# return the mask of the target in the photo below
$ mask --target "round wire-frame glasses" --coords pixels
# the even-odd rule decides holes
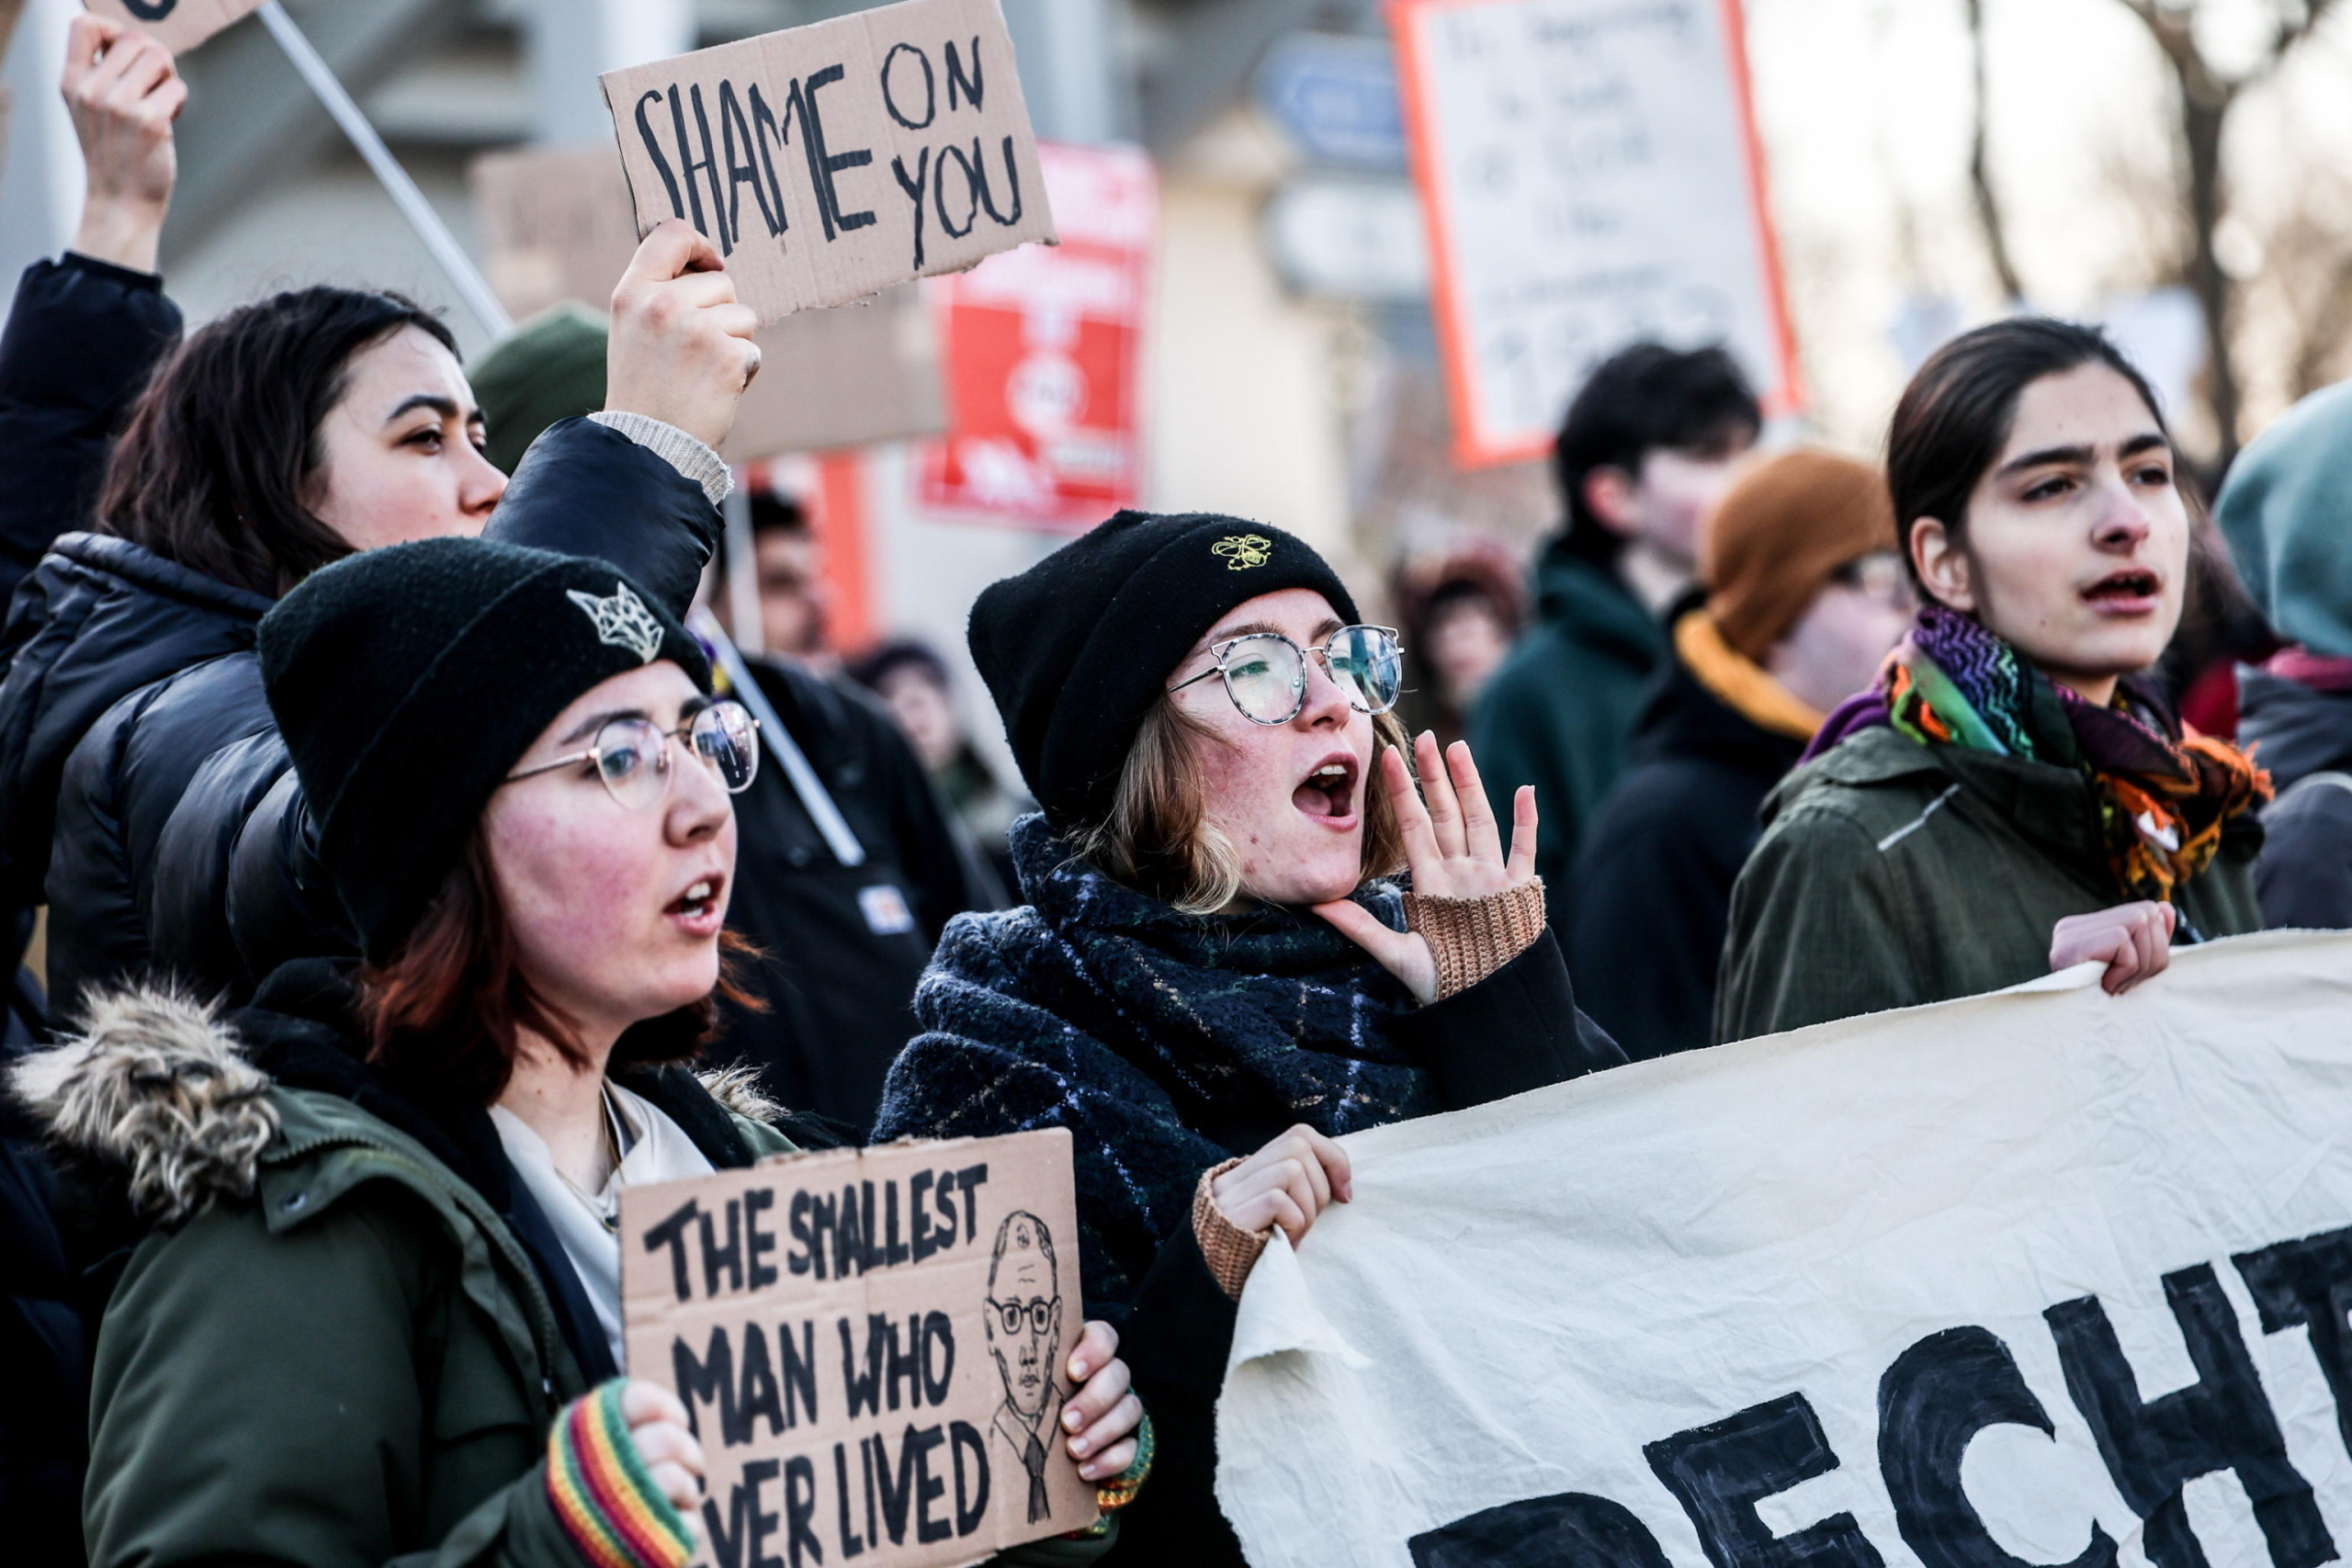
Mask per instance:
[[[1305,708],[1308,651],[1283,635],[1261,631],[1223,640],[1209,647],[1213,668],[1167,689],[1170,695],[1213,677],[1222,676],[1227,695],[1246,720],[1269,727],[1289,724]],[[1312,650],[1356,711],[1376,716],[1393,709],[1402,690],[1401,638],[1395,628],[1356,624],[1340,628],[1320,647]]]
[[[689,753],[709,767],[730,795],[742,793],[758,775],[757,721],[741,703],[723,699],[702,707],[674,729],[665,729],[649,718],[634,716],[613,718],[599,728],[592,747],[508,775],[504,782],[516,782],[584,762],[593,763],[605,790],[622,807],[639,810],[658,803],[667,794],[671,773],[671,739],[684,740]]]

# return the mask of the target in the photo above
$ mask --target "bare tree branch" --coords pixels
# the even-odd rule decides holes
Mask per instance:
[[[1970,177],[1976,211],[1995,272],[2006,300],[2022,300],[2026,294],[2008,243],[2005,218],[1990,177],[1987,143],[1989,116],[1983,0],[1965,0],[1973,52],[1974,97],[1974,113],[1970,164]]]

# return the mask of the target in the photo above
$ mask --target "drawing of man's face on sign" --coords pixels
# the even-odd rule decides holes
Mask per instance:
[[[1047,1226],[1032,1213],[1014,1210],[1000,1224],[989,1275],[986,1323],[989,1348],[1002,1383],[1004,1396],[993,1423],[995,1433],[1010,1446],[1029,1477],[1029,1522],[1039,1522],[1049,1511],[1043,1474],[1048,1447],[1056,1436],[1063,1397],[1057,1374],[1063,1313],[1054,1248]]]

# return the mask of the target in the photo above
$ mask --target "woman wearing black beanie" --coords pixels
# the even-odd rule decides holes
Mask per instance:
[[[924,1029],[892,1068],[876,1137],[978,1135],[1054,1124],[1073,1134],[1088,1312],[1123,1325],[1124,1348],[1159,1436],[1156,1479],[1128,1518],[1114,1562],[1239,1562],[1238,1546],[1213,1500],[1213,1416],[1242,1280],[1275,1227],[1297,1243],[1325,1203],[1349,1197],[1349,1164],[1334,1135],[1518,1093],[1624,1060],[1617,1047],[1577,1011],[1532,869],[1536,820],[1532,791],[1521,791],[1508,862],[1466,747],[1409,746],[1393,716],[1400,654],[1393,632],[1363,625],[1348,591],[1314,550],[1281,530],[1229,516],[1123,513],[978,598],[969,642],[1042,813],[1015,825],[1012,848],[1029,907],[953,921],[915,1001]]]
[[[97,1001],[83,1036],[17,1068],[14,1086],[82,1163],[107,1172],[147,1226],[110,1298],[96,1354],[85,1537],[94,1565],[240,1562],[498,1563],[567,1568],[683,1568],[698,1529],[741,1529],[700,1498],[703,1459],[686,1411],[657,1384],[622,1381],[617,1214],[623,1189],[739,1167],[795,1148],[772,1107],[684,1071],[711,1024],[737,840],[729,795],[750,784],[759,758],[752,721],[736,703],[713,701],[703,650],[642,587],[605,563],[472,539],[384,547],[314,573],[262,622],[259,658],[270,705],[317,818],[319,855],[366,953],[357,966],[303,960],[273,975],[251,1008],[224,1018],[175,993],[119,994]],[[1072,1352],[1082,1474],[1130,1483],[1139,1412],[1109,1325],[1095,1324]],[[1089,1562],[1110,1546],[1110,1531],[1012,1553],[1035,1568]]]

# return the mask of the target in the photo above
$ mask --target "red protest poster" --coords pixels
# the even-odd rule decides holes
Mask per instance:
[[[1061,239],[1057,248],[1030,246],[995,255],[970,271],[926,283],[937,308],[948,409],[948,433],[924,448],[918,471],[918,504],[928,513],[1051,529],[1084,530],[1139,499],[1142,463],[1139,377],[1143,320],[1158,216],[1156,175],[1148,154],[1131,147],[1087,148],[1046,143],[1039,149],[1046,186]]]

